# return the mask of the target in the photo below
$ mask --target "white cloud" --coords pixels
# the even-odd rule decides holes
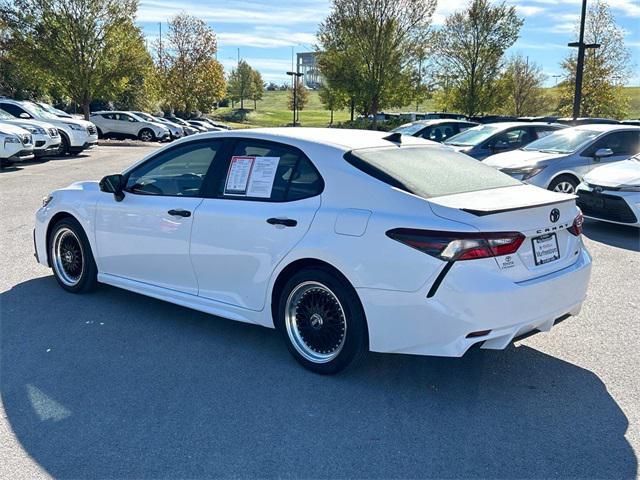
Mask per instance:
[[[238,0],[226,2],[224,7],[207,5],[202,2],[184,1],[177,2],[168,0],[143,0],[138,8],[137,21],[142,22],[163,22],[169,20],[172,16],[184,12],[190,13],[207,22],[215,24],[270,25],[294,25],[302,23],[311,23],[316,24],[324,18],[328,11],[328,5],[323,1],[289,3],[271,5],[255,2],[238,1]]]
[[[217,37],[219,46],[242,46],[260,48],[273,48],[293,46],[304,46],[310,49],[316,42],[316,38],[314,34],[302,32],[291,32],[284,30],[258,27],[245,32],[221,32],[217,33]]]

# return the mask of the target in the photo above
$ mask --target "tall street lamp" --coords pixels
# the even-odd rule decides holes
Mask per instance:
[[[297,83],[299,78],[303,76],[303,74],[298,72],[290,71],[285,72],[288,76],[292,76],[293,92],[293,126],[296,126],[297,113]]]
[[[568,46],[578,48],[578,52],[575,87],[573,111],[573,119],[576,120],[580,115],[580,110],[584,64],[584,60],[586,49],[595,49],[600,47],[600,44],[595,43],[591,44],[584,44],[584,35],[586,14],[587,0],[583,0],[582,3],[581,19],[580,24],[579,41],[569,43]]]

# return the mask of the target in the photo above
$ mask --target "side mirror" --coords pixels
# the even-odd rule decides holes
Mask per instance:
[[[608,148],[598,148],[594,154],[594,158],[596,161],[600,159],[601,158],[609,157],[613,155],[613,153],[612,149]]]
[[[111,175],[108,175],[102,178],[102,179],[99,183],[99,187],[102,192],[111,193],[114,195],[115,200],[119,202],[123,200],[125,196],[124,192],[124,188],[126,183],[124,175],[119,174],[115,174]]]
[[[20,113],[19,118],[26,119],[30,119],[31,117],[32,116],[25,112],[21,112],[23,113]]]

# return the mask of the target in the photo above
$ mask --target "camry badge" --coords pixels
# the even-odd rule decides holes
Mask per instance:
[[[558,221],[560,217],[560,211],[556,208],[555,208],[551,210],[549,219],[554,223]]]

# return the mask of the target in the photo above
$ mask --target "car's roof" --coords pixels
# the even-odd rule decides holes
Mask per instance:
[[[595,123],[593,124],[589,124],[579,125],[571,128],[582,130],[587,130],[604,132],[618,130],[640,130],[639,126],[632,125],[618,124],[599,124]]]
[[[498,127],[504,129],[515,127],[538,126],[544,126],[548,127],[550,126],[559,128],[566,128],[566,126],[561,124],[546,122],[533,122],[520,121],[516,122],[497,122],[481,124],[477,125],[480,127],[489,126],[494,127]]]
[[[263,128],[223,131],[211,135],[240,136],[249,136],[287,143],[294,141],[299,141],[324,145],[330,145],[341,149],[348,150],[363,148],[399,145],[383,137],[391,136],[390,132],[351,129],[329,128],[282,127]],[[401,145],[440,145],[416,137],[402,136]]]
[[[436,119],[427,119],[412,121],[407,124],[415,124],[432,125],[444,123],[455,123],[476,124],[477,122],[472,121],[463,119],[445,118],[440,118]]]

